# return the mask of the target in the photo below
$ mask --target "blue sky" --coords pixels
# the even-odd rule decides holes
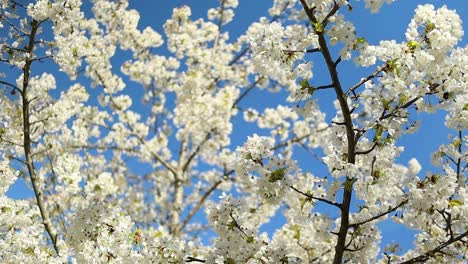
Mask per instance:
[[[451,9],[456,9],[463,20],[468,22],[468,9],[464,0],[431,1],[407,0],[400,0],[391,5],[385,5],[378,14],[372,14],[363,8],[364,4],[360,2],[352,1],[353,12],[343,12],[356,26],[358,36],[364,37],[372,44],[376,44],[379,40],[388,39],[404,40],[404,35],[407,25],[412,17],[414,9],[418,4],[431,3],[438,7],[446,5]],[[447,133],[455,133],[446,129],[443,124],[445,115],[441,113],[431,115],[425,114],[418,114],[416,118],[424,120],[420,129],[415,135],[406,135],[399,141],[399,145],[404,145],[406,150],[398,161],[405,164],[410,159],[415,156],[423,166],[423,172],[435,169],[430,163],[430,153],[440,145],[448,142]],[[206,13],[209,8],[217,6],[218,0],[135,0],[130,2],[130,7],[138,10],[141,16],[140,25],[141,30],[149,25],[162,34],[164,21],[171,16],[173,8],[188,4],[192,9],[192,18],[206,18]],[[268,9],[273,1],[269,0],[239,0],[240,4],[236,11],[235,20],[223,28],[230,33],[231,40],[235,40],[240,34],[244,33],[248,26],[262,16],[268,16]],[[411,246],[413,232],[401,226],[389,223],[380,224],[384,229],[384,243],[394,240],[400,243],[405,250]],[[340,65],[339,71],[345,88],[357,82],[360,78],[373,71],[373,68],[365,69],[357,69],[352,62],[345,62]],[[325,173],[323,166],[302,150],[297,157],[301,165],[310,168],[315,168],[318,175]],[[322,109],[327,112],[329,118],[333,116],[333,108],[332,103],[335,98],[332,92],[319,93],[319,102]],[[242,144],[248,135],[254,132],[251,127],[244,125],[235,131],[233,138],[233,146]],[[324,66],[316,63],[314,69],[314,83],[320,84],[327,84],[327,73]],[[9,195],[18,198],[28,196],[24,185],[18,184],[10,190]],[[260,93],[254,92],[244,101],[243,105],[257,104]],[[263,102],[264,106],[274,107],[284,95],[274,96],[272,100]],[[56,68],[48,65],[40,70],[56,73]],[[57,83],[69,83],[66,77],[60,73]],[[275,221],[264,229],[271,232],[275,226]],[[466,45],[468,36],[464,36],[461,46]],[[167,54],[164,48],[155,50],[159,53]],[[276,218],[276,224],[280,223],[282,218]],[[136,84],[128,83],[129,87]],[[234,121],[239,122],[238,117]],[[116,59],[120,61],[122,57]]]

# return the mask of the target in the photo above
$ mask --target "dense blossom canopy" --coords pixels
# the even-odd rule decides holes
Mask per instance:
[[[407,29],[404,41],[386,40],[371,44],[347,18],[349,13],[362,6],[357,0],[273,0],[268,17],[261,17],[234,41],[224,27],[233,20],[238,0],[219,0],[219,7],[208,9],[206,19],[193,17],[189,6],[177,7],[163,26],[164,32],[139,27],[139,13],[129,7],[128,0],[0,0],[1,53],[0,100],[0,263],[327,263],[465,263],[468,253],[468,190],[465,184],[468,158],[468,49],[457,46],[463,35],[462,21],[455,11],[445,6],[419,5]],[[447,142],[432,153],[432,162],[437,169],[424,175],[421,164],[414,157],[405,165],[396,160],[405,150],[398,140],[405,134],[418,132],[420,112],[446,112],[445,126],[453,131]],[[413,249],[398,250],[396,244],[382,244],[382,221],[394,221],[417,231]],[[349,88],[343,84],[338,70],[344,62],[374,70]],[[285,94],[284,100],[271,107],[242,104],[256,89],[266,96],[277,92]],[[327,167],[328,176],[300,166],[295,152],[305,148]],[[235,128],[243,122],[258,129],[240,146],[234,145]],[[6,193],[18,181],[27,182],[33,198],[14,199]],[[327,117],[316,99],[327,93],[333,95],[335,111]],[[366,9],[373,13],[395,0],[364,0]],[[260,228],[279,215],[284,218],[270,235]],[[330,81],[321,85],[314,79],[318,69]],[[129,59],[123,62],[115,59],[118,54],[129,54]],[[137,88],[143,96],[140,103],[134,93]]]

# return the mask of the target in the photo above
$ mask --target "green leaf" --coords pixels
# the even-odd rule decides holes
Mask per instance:
[[[301,87],[301,90],[303,90],[307,89],[308,93],[312,95],[315,92],[316,88],[314,86],[310,85],[307,79],[302,79],[300,83]]]
[[[401,93],[398,104],[401,105],[402,105],[408,100],[408,96],[407,95],[403,93],[402,95]]]
[[[453,207],[460,206],[464,204],[463,202],[459,200],[453,199],[454,200],[450,200],[449,203],[449,207]]]
[[[393,137],[389,134],[387,132],[387,137],[385,139],[384,138],[382,142],[386,144],[390,144],[391,143],[395,140],[394,137]]]
[[[415,50],[420,44],[419,42],[412,40],[408,42],[407,45],[407,46],[411,52],[414,52]]]
[[[359,38],[356,38],[355,42],[358,44],[367,43],[367,40],[366,39],[362,37],[357,37]]]
[[[301,87],[301,89],[305,89],[309,87],[310,86],[307,79],[302,79],[300,83]]]
[[[255,240],[253,236],[247,236],[246,241],[247,243],[251,244],[255,242]]]
[[[384,130],[383,126],[379,125],[378,124],[375,128],[376,130],[374,138],[374,142],[377,142],[381,140],[382,139],[382,135]]]
[[[435,29],[435,24],[431,22],[427,22],[425,28],[425,32],[426,34],[430,32]]]
[[[312,25],[316,33],[319,34],[324,32],[324,29],[323,25],[320,21],[315,23],[311,21],[311,25]]]
[[[24,253],[30,255],[34,255],[34,248],[32,247],[27,247],[27,248],[20,250]]]
[[[460,147],[462,143],[461,139],[457,138],[458,139],[455,139],[452,143],[455,148],[459,148]]]
[[[227,225],[229,231],[233,231],[234,229],[237,225],[235,221],[232,221],[228,223],[228,227]]]
[[[366,39],[362,37],[357,37],[359,38],[356,38],[354,43],[353,44],[353,50],[357,50],[360,44],[368,43],[367,42],[367,40]]]
[[[282,180],[285,174],[285,168],[281,168],[274,170],[269,177],[268,180],[271,183],[273,183],[279,180]]]
[[[393,100],[389,100],[381,99],[381,102],[385,110],[389,110],[390,109],[390,105],[392,101]]]
[[[444,259],[443,255],[439,254],[435,254],[435,257],[438,261],[443,262],[444,260]]]
[[[385,72],[392,72],[396,74],[398,74],[398,58],[394,58],[396,59],[388,60],[386,62],[386,67]]]
[[[291,228],[292,231],[294,231],[294,235],[293,238],[295,239],[299,239],[301,234],[300,233],[300,226],[298,225],[292,225]]]
[[[342,160],[343,161],[347,161],[348,157],[347,153],[343,153],[341,158]]]
[[[308,196],[301,198],[300,199],[301,211],[304,208],[305,204],[309,202],[313,205],[315,205],[315,204],[311,197],[314,195],[312,193],[309,189],[306,193]]]
[[[227,258],[223,263],[224,264],[236,264],[235,260],[231,258]]]
[[[305,205],[310,199],[306,197],[302,198],[300,198],[300,205],[302,211]]]
[[[93,189],[94,192],[100,192],[102,189],[100,185],[95,185]]]

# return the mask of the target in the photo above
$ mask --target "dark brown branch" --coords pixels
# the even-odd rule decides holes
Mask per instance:
[[[31,60],[36,61],[43,62],[43,60],[51,58],[53,58],[53,56],[51,55],[45,55],[47,56],[37,57]]]
[[[458,139],[459,141],[457,151],[459,153],[459,157],[457,159],[456,166],[457,184],[456,189],[456,193],[458,193],[458,190],[465,187],[465,181],[466,181],[465,177],[466,176],[461,173],[462,153],[462,147],[464,143],[463,141],[462,132],[460,129],[458,132]]]
[[[442,250],[447,247],[456,242],[460,241],[464,238],[468,236],[468,230],[463,233],[455,237],[448,240],[437,247],[423,254],[406,261],[399,263],[401,264],[405,264],[422,263],[434,256],[437,253],[442,253]]]
[[[229,215],[233,221],[234,225],[233,226],[239,230],[244,236],[246,238],[250,237],[249,236],[245,231],[243,227],[239,224],[233,215],[233,214],[232,210],[229,214]]]
[[[446,225],[444,229],[445,229],[446,233],[447,232],[451,239],[452,238],[454,237],[454,233],[452,227],[452,215],[448,212],[443,211],[445,210],[437,210],[441,216],[442,216],[444,220]]]
[[[193,257],[189,256],[189,258],[188,256],[186,262],[190,263],[191,262],[195,262],[206,263],[206,260],[200,259]]]
[[[250,49],[250,47],[246,47],[246,48],[236,55],[228,64],[228,66],[232,66],[233,65],[241,59]]]
[[[299,50],[283,50],[284,53],[313,53],[320,52],[320,49],[318,48],[311,48],[313,49]]]
[[[373,221],[379,219],[379,218],[395,211],[404,205],[409,201],[405,199],[405,200],[402,201],[397,205],[393,207],[389,208],[389,209],[374,216],[368,219],[355,223],[349,225],[350,228],[356,228],[362,225]]]
[[[345,251],[352,252],[356,252],[360,251],[365,247],[363,247],[354,249],[345,248]]]
[[[457,163],[452,157],[447,155],[446,153],[444,156],[455,165],[457,165]]]
[[[314,90],[320,90],[325,89],[334,88],[334,84],[330,84],[328,85],[324,85],[316,87],[315,88]]]
[[[24,5],[14,0],[10,0],[11,2],[18,6],[22,7],[23,9],[27,9],[27,6]]]
[[[357,89],[364,84],[374,78],[378,76],[378,74],[382,72],[386,67],[386,66],[387,65],[378,67],[376,71],[375,71],[371,74],[354,85],[350,88],[348,90],[345,94],[347,96],[349,96],[350,93],[354,93],[356,89]]]
[[[22,93],[23,137],[23,146],[26,164],[33,189],[39,209],[44,227],[52,242],[55,252],[59,255],[59,250],[57,236],[45,204],[44,201],[44,194],[40,187],[40,183],[34,167],[34,162],[32,156],[32,151],[31,147],[32,143],[30,125],[30,102],[28,98],[28,90],[31,67],[33,60],[31,59],[27,59],[23,68],[23,89]],[[33,57],[34,45],[35,40],[39,27],[39,22],[33,19],[30,24],[31,26],[31,32],[29,36],[29,42],[26,48],[31,58]]]
[[[0,134],[0,142],[4,142],[9,144],[12,145],[20,147],[23,147],[23,145],[9,140],[8,139],[4,139]]]
[[[298,189],[291,185],[288,185],[291,189],[304,196],[310,199],[311,199],[323,202],[336,207],[341,208],[341,204],[322,198],[316,197],[310,194],[304,192]]]
[[[306,53],[311,53],[320,52],[320,48],[314,48],[312,49],[308,49],[307,48]]]
[[[319,46],[326,63],[330,77],[334,86],[337,99],[339,102],[343,116],[346,129],[347,141],[347,162],[353,164],[355,163],[355,151],[356,141],[353,122],[351,117],[351,113],[348,105],[347,100],[342,88],[336,67],[335,62],[332,58],[322,29],[321,31],[314,29],[318,37]],[[355,180],[353,176],[347,175],[344,185],[345,187],[343,191],[343,201],[341,204],[341,216],[337,242],[335,248],[334,264],[340,264],[342,263],[349,223],[350,206],[352,198],[353,186]],[[308,4],[306,0],[300,0],[301,3],[305,12],[312,24],[318,24],[313,9],[309,8]],[[339,5],[335,2],[334,6],[321,23],[325,29],[329,18],[339,10]]]
[[[341,55],[334,63],[335,69],[337,66],[342,60]]]
[[[15,30],[20,33],[21,33],[21,36],[29,36],[27,35],[31,36],[31,35],[17,27],[14,23],[9,20],[4,16],[2,16],[2,20],[6,22],[7,22],[8,25]],[[37,24],[37,21],[36,22]]]
[[[379,120],[383,120],[388,118],[392,116],[395,116],[395,114],[398,110],[405,109],[412,105],[414,103],[422,97],[420,96],[419,96],[412,99],[406,103],[393,109],[390,113],[386,114],[382,113],[384,114],[379,118]]]
[[[356,151],[355,155],[356,154],[357,155],[364,155],[368,154],[374,150],[378,144],[377,142],[374,142],[373,146],[369,149],[364,151]]]
[[[8,82],[2,81],[0,81],[0,84],[3,84],[8,86],[12,88],[13,88],[14,91],[18,91],[21,95],[22,94],[22,90],[20,89],[15,85]]]
[[[338,11],[340,7],[336,2],[335,0],[333,8],[331,10],[322,21],[321,23],[323,24],[323,28],[325,28],[329,21],[329,18],[333,16]]]

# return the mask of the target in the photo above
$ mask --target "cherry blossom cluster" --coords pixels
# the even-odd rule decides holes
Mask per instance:
[[[372,43],[362,36],[348,14],[357,8],[366,8],[373,14],[394,0],[347,1],[343,0],[274,0],[268,12],[270,16],[260,18],[233,40],[225,28],[234,21],[238,0],[221,0],[201,18],[194,17],[189,6],[176,7],[159,32],[151,27],[141,28],[139,12],[126,0],[38,0],[34,1],[0,0],[0,65],[0,162],[0,262],[11,263],[292,263],[464,263],[468,257],[468,193],[466,183],[468,156],[468,58],[467,47],[460,46],[464,32],[461,17],[448,6],[418,5],[402,41],[388,40]],[[445,128],[450,130],[446,143],[434,147],[434,153],[424,153],[432,160],[433,168],[423,166],[421,160],[407,156],[401,138],[407,134],[415,134],[427,119],[419,117],[421,112],[445,114]],[[396,244],[384,244],[386,232],[384,226],[389,223],[400,224],[417,231],[412,249],[400,250]],[[343,81],[340,67],[344,63],[370,68],[369,75],[361,76],[351,85]],[[20,185],[30,189],[27,196],[15,199],[10,192]],[[306,166],[300,153],[308,153]],[[123,60],[115,60],[121,54],[129,55]],[[331,107],[323,107],[323,97]],[[266,101],[273,94],[278,100]]]

